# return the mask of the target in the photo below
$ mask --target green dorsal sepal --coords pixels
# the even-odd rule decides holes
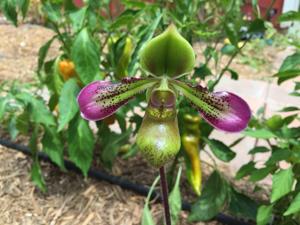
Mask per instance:
[[[140,57],[140,62],[143,69],[156,76],[163,76],[176,77],[183,74],[190,72],[193,68],[195,63],[195,55],[192,47],[187,40],[186,40],[180,35],[175,26],[176,25],[171,24],[163,33],[157,36],[145,44],[141,52]]]

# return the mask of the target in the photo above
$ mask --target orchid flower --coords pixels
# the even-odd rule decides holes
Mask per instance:
[[[210,124],[217,129],[229,132],[237,132],[243,130],[248,124],[251,114],[248,104],[240,97],[232,93],[223,91],[219,92],[210,92],[205,88],[197,84],[194,85],[180,81],[179,78],[191,72],[195,63],[195,55],[192,47],[178,32],[174,25],[170,25],[164,32],[146,43],[141,51],[140,58],[141,67],[150,74],[148,77],[140,78],[129,77],[124,79],[118,83],[107,81],[96,81],[89,84],[81,90],[78,96],[78,102],[82,117],[88,120],[96,121],[101,120],[113,114],[123,105],[139,93],[147,90],[147,99],[148,105],[146,109],[142,124],[138,132],[136,141],[139,148],[142,153],[151,164],[156,167],[160,167],[173,158],[178,152],[180,148],[180,136],[178,127],[176,105],[176,99],[180,94],[186,97],[192,106],[196,108],[204,119]]]

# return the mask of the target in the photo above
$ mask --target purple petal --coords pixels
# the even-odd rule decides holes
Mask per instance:
[[[100,120],[112,114],[117,110],[112,108],[110,109],[106,107],[101,107],[95,100],[97,94],[102,91],[106,91],[104,90],[108,87],[114,86],[111,82],[107,81],[96,81],[89,84],[82,89],[79,94],[77,98],[78,103],[80,108],[81,114],[82,117],[88,120],[94,120],[92,121]]]
[[[206,121],[216,128],[224,131],[231,132],[237,132],[241,131],[246,128],[251,117],[251,111],[247,103],[243,99],[236,95],[232,93],[228,92],[216,92],[211,95],[214,100],[220,99],[217,101],[223,102],[223,106],[218,108],[219,112],[219,116],[212,116],[199,108],[198,109],[200,113]]]
[[[181,92],[190,100],[192,104],[200,113],[206,121],[216,128],[224,131],[231,132],[237,132],[242,130],[246,128],[251,117],[251,111],[247,103],[243,99],[236,95],[232,93],[228,92],[220,92],[210,93],[204,88],[200,86],[192,87],[179,81],[175,81],[174,84],[175,88]]]
[[[77,98],[81,113],[82,117],[88,120],[96,121],[97,120],[101,120],[111,115],[116,112],[118,108],[125,104],[135,95],[156,83],[154,80],[148,79],[127,78],[121,81],[123,82],[117,84],[106,81],[96,81],[89,84],[82,89],[79,94]]]

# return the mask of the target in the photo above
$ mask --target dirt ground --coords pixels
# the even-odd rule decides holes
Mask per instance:
[[[62,172],[57,168],[47,163],[42,163],[42,168],[44,177],[47,184],[47,193],[40,192],[33,184],[30,179],[30,169],[31,159],[21,153],[17,153],[13,150],[0,146],[0,159],[1,163],[0,168],[0,224],[7,225],[56,225],[117,225],[136,225],[140,224],[143,207],[145,198],[128,191],[122,189],[118,186],[110,184],[106,182],[97,181],[89,178],[85,179],[80,175],[70,172],[66,173]],[[163,208],[158,204],[152,204],[151,211],[157,224],[161,224]],[[182,212],[179,224],[184,225],[189,225],[186,221],[187,214]],[[150,178],[144,170],[138,173],[148,177],[143,183],[147,182]],[[195,225],[215,225],[218,223],[212,222],[210,223],[195,223]],[[127,175],[133,171],[127,170]],[[138,179],[137,175],[134,179]],[[151,170],[150,174],[154,173]]]
[[[21,82],[31,81],[36,78],[35,72],[37,63],[37,57],[39,49],[46,41],[50,39],[53,35],[52,31],[49,30],[36,25],[24,25],[17,28],[13,26],[6,24],[0,24],[0,68],[0,82],[7,80],[15,79]],[[49,57],[57,55],[58,51],[58,47],[57,43],[53,43],[53,47],[49,53]]]
[[[45,195],[37,190],[30,180],[29,169],[30,171],[30,159],[21,153],[17,154],[14,151],[1,147],[0,152],[1,167],[0,168],[0,213],[1,215],[0,224],[31,224],[35,225],[42,224],[61,224],[59,225],[76,224],[80,225],[97,224],[101,225],[122,224],[127,225],[139,224],[143,207],[144,198],[127,191],[122,190],[117,186],[111,185],[105,182],[100,182],[89,179],[84,179],[80,176],[72,173],[62,173],[58,169],[47,164],[43,164],[43,171],[47,183],[48,191]],[[159,219],[161,212],[160,207],[156,205],[152,209],[155,216]]]
[[[61,172],[56,168],[48,164],[42,164],[44,175],[47,183],[48,191],[45,195],[37,190],[30,180],[30,174],[29,174],[31,159],[21,154],[0,146],[0,225],[20,224],[25,225],[40,225],[44,224],[51,225],[80,225],[96,224],[103,225],[129,225],[140,224],[142,211],[145,198],[128,191],[123,190],[116,186],[105,182],[101,182],[90,179],[85,179],[81,176],[70,172],[66,173]],[[22,82],[32,81],[35,77],[35,71],[37,63],[37,56],[40,46],[52,37],[52,32],[42,27],[35,25],[23,25],[18,28],[2,23],[0,18],[0,82],[13,79],[16,79]],[[232,68],[239,72],[242,77],[246,77],[258,79],[273,73],[281,62],[286,53],[280,55],[276,54],[277,49],[272,49],[268,52],[270,60],[274,61],[271,71],[268,66],[258,73],[256,70],[243,64],[234,63]],[[136,176],[135,178],[143,180],[145,184],[151,184],[151,180],[154,180],[155,172],[147,170],[146,166],[140,177]],[[162,216],[162,210],[161,205],[152,205],[151,211],[157,221],[161,220]],[[50,52],[49,56],[55,56],[58,52],[58,46],[56,42]],[[187,214],[182,212],[180,225],[186,225]],[[127,170],[127,174],[136,173],[136,167]],[[196,223],[213,225],[217,223],[212,222],[210,223]],[[114,173],[118,173],[118,169],[115,169]],[[122,170],[122,164],[120,166]]]

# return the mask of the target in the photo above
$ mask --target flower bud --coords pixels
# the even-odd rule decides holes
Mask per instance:
[[[142,68],[154,75],[159,76],[165,75],[171,77],[173,77],[190,72],[193,68],[195,63],[195,55],[192,47],[178,32],[175,26],[172,23],[164,32],[146,43],[141,52],[140,57],[140,61]]]

